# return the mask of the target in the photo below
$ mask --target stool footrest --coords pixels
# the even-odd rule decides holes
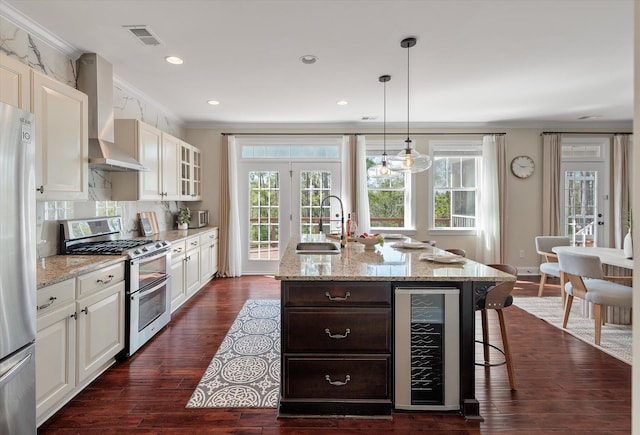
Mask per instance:
[[[479,366],[490,367],[494,367],[503,365],[507,364],[506,357],[504,350],[490,343],[487,343],[483,341],[479,340],[475,340],[475,342],[483,345],[484,346],[488,346],[496,350],[502,354],[504,357],[505,355],[505,360],[496,363],[492,363],[488,361],[480,362],[475,362],[475,365]]]

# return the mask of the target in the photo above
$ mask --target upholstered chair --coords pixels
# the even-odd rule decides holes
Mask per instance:
[[[593,304],[595,332],[595,344],[599,346],[601,339],[601,333],[603,321],[602,311],[606,306],[631,307],[632,303],[633,288],[614,282],[605,279],[600,258],[594,255],[589,255],[560,251],[558,255],[560,270],[566,277],[565,291],[568,295],[564,310],[563,329],[567,326],[572,304],[574,297],[580,298]]]
[[[564,306],[566,298],[564,291],[564,278],[560,272],[558,263],[557,256],[552,250],[553,247],[560,246],[570,246],[570,238],[562,236],[537,236],[535,239],[537,253],[544,257],[544,262],[540,264],[540,282],[539,286],[538,297],[542,297],[548,276],[558,277],[560,280],[562,301]]]

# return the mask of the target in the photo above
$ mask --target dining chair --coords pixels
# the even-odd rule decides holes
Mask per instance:
[[[595,344],[599,346],[601,339],[601,333],[603,321],[603,308],[607,306],[626,307],[632,307],[633,288],[605,279],[600,258],[595,255],[590,255],[560,251],[558,256],[560,271],[564,273],[567,281],[564,288],[567,295],[567,299],[564,310],[563,329],[567,326],[572,304],[574,297],[580,298],[593,304],[595,335]]]
[[[504,318],[503,309],[507,308],[513,304],[513,300],[512,291],[515,285],[515,281],[503,281],[490,288],[484,296],[477,300],[475,310],[481,312],[482,341],[476,341],[483,344],[484,362],[476,364],[486,367],[492,367],[506,364],[510,387],[512,390],[516,390],[515,375],[505,320]],[[489,343],[489,334],[487,310],[495,310],[497,314],[499,322],[502,341],[502,348]],[[488,266],[512,275],[517,276],[517,267],[507,264],[488,264]],[[504,361],[497,363],[490,363],[490,347],[501,353],[505,357]]]
[[[559,236],[537,236],[535,239],[537,253],[544,257],[544,262],[540,264],[540,281],[538,293],[538,297],[542,298],[548,275],[559,278],[560,278],[560,282],[562,301],[564,307],[566,300],[566,296],[564,290],[564,286],[565,280],[563,276],[560,272],[558,263],[557,256],[552,250],[553,247],[560,246],[570,246],[571,241],[569,237]]]

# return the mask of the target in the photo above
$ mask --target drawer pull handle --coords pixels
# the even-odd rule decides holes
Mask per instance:
[[[46,308],[52,305],[57,299],[57,298],[53,296],[51,297],[50,297],[48,302],[42,305],[38,306],[37,305],[37,310],[41,310]]]
[[[334,296],[330,296],[332,295],[328,292],[325,292],[325,296],[331,301],[345,301],[351,296],[350,292],[346,292],[344,297]]]
[[[177,248],[172,251],[177,252],[179,253],[182,252],[182,247],[178,247],[180,248]]]
[[[333,334],[332,336],[330,329],[326,327],[325,331],[329,336],[330,338],[335,339],[345,339],[351,333],[350,328],[347,328],[344,335],[337,334]]]
[[[345,380],[346,381],[332,381],[330,375],[325,375],[325,379],[330,385],[337,386],[344,386],[351,380],[350,375],[346,375]]]
[[[114,276],[115,275],[108,275],[108,279],[104,280],[100,279],[97,279],[97,283],[103,284],[107,284],[111,282],[113,280]]]

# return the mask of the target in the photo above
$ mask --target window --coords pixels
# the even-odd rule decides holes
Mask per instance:
[[[478,177],[482,151],[481,141],[430,141],[431,154],[433,161],[431,172],[433,191],[431,207],[431,229],[440,230],[463,230],[476,229],[476,219],[478,184]]]
[[[122,216],[124,209],[124,201],[96,201],[96,216]]]
[[[367,182],[370,216],[370,228],[375,229],[409,229],[415,227],[412,218],[412,197],[411,192],[412,178],[411,174],[406,174],[390,171],[387,177],[367,177]],[[383,150],[383,141],[367,140],[367,169],[380,163]],[[387,155],[393,155],[403,148],[404,143],[400,141],[392,142],[387,141]]]

